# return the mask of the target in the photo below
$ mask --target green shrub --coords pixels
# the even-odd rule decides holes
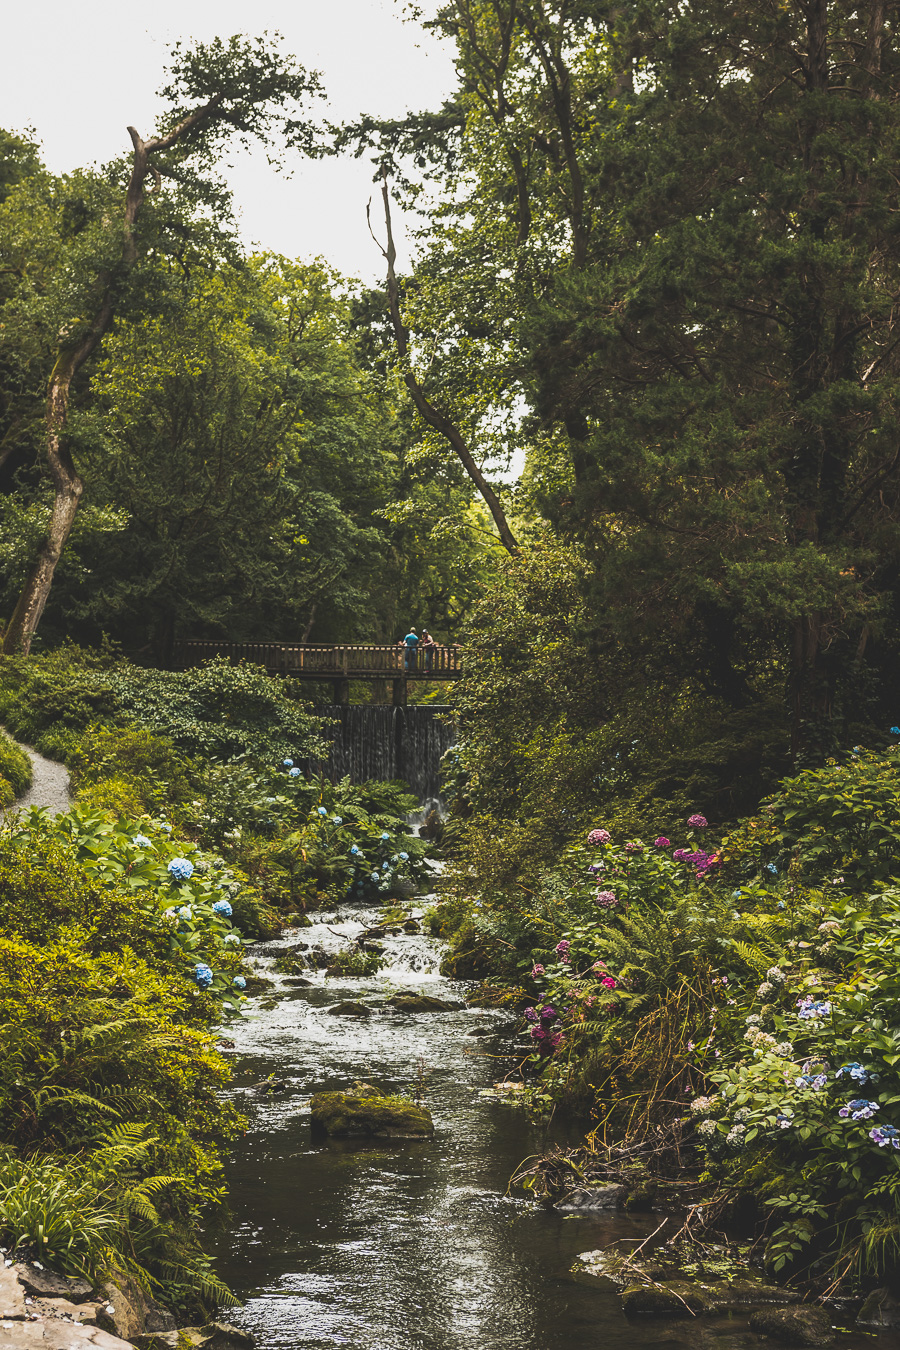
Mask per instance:
[[[154,1278],[201,1260],[195,1231],[202,1212],[223,1199],[221,1163],[213,1139],[229,1137],[239,1125],[237,1113],[221,1096],[229,1074],[204,1025],[214,1005],[196,1000],[167,962],[145,960],[129,949],[90,956],[77,931],[37,946],[16,937],[0,937],[0,1139],[25,1162],[51,1159],[46,1168],[17,1173],[28,1181],[29,1194],[7,1202],[3,1224],[7,1232],[26,1224],[33,1244],[42,1207],[62,1250],[62,1263],[104,1265],[103,1244],[131,1253],[134,1262]],[[110,1131],[132,1126],[131,1144],[142,1141],[127,1165],[121,1156],[101,1178],[97,1152],[110,1146]],[[159,1177],[165,1177],[165,1212],[150,1212]],[[104,1221],[96,1231],[90,1225],[90,1185]],[[108,1223],[111,1208],[117,1211],[121,1233],[116,1240]],[[127,1193],[142,1190],[147,1204],[132,1203]],[[15,1182],[16,1164],[9,1163],[5,1180]]]
[[[31,785],[32,779],[31,763],[26,753],[6,735],[0,732],[0,777],[8,782],[15,797],[22,796]]]
[[[831,759],[822,769],[808,770],[783,782],[778,792],[763,802],[757,815],[731,834],[725,845],[725,856],[744,875],[766,867],[785,872],[795,860],[799,875],[812,885],[839,876],[839,883],[860,892],[900,877],[900,745],[883,753],[858,749],[841,760]]]
[[[226,760],[247,754],[274,765],[286,756],[306,757],[320,753],[319,719],[287,692],[286,681],[266,675],[265,669],[217,660],[185,672],[148,670],[108,656],[67,646],[42,656],[6,658],[0,665],[0,719],[16,737],[65,762],[81,745],[81,735],[91,727],[131,725],[165,738],[184,755]]]

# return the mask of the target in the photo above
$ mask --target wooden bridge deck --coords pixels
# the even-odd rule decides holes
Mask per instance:
[[[458,647],[440,645],[416,652],[408,666],[406,649],[395,645],[319,645],[300,643],[232,643],[209,640],[184,640],[175,643],[174,663],[178,669],[185,669],[220,656],[236,663],[241,661],[264,666],[268,672],[303,680],[453,680],[461,673]]]

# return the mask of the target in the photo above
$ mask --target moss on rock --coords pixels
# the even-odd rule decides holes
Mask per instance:
[[[624,1310],[628,1315],[679,1317],[687,1317],[708,1311],[709,1303],[703,1292],[692,1283],[671,1281],[666,1283],[635,1284],[624,1289],[621,1296]]]
[[[376,1090],[364,1085],[358,1085],[351,1091],[314,1094],[310,1102],[313,1128],[315,1132],[337,1138],[360,1137],[410,1139],[430,1137],[433,1133],[433,1121],[429,1111],[406,1098],[380,1095]]]

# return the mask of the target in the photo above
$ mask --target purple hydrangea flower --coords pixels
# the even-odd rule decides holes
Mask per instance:
[[[692,814],[687,821],[687,825],[692,828],[706,828],[708,824],[707,819],[701,814]]]
[[[654,841],[654,846],[658,848],[666,848],[670,846],[670,840],[664,836],[659,836]]]
[[[535,963],[532,968],[531,974],[533,978],[544,975],[545,973],[545,967],[541,964]]]
[[[613,908],[618,902],[616,895],[610,891],[598,890],[596,893],[596,903],[603,908]]]
[[[597,846],[610,842],[611,836],[607,830],[602,828],[598,828],[591,831],[588,835],[588,842],[590,845]]]
[[[555,950],[560,955],[566,954],[570,949],[571,943],[567,940],[563,938],[556,946]]]

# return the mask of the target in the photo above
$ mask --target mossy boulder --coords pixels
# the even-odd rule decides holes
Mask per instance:
[[[784,1308],[768,1308],[755,1311],[750,1318],[750,1328],[758,1334],[770,1336],[777,1341],[795,1346],[818,1347],[830,1344],[835,1338],[829,1315],[820,1308],[805,1306]]]
[[[423,994],[399,994],[386,1001],[388,1006],[399,1012],[408,1013],[443,1012],[463,1010],[467,1005],[462,1001],[443,999]]]
[[[689,1317],[709,1311],[708,1297],[696,1286],[686,1281],[670,1281],[665,1283],[633,1284],[624,1289],[621,1294],[624,1311],[631,1316],[663,1316],[671,1318]]]
[[[313,1132],[336,1138],[418,1139],[430,1137],[433,1133],[433,1121],[429,1111],[406,1098],[380,1095],[376,1090],[365,1085],[358,1085],[351,1091],[314,1094],[310,1102]]]
[[[371,1015],[371,1008],[362,1002],[350,1000],[345,1000],[328,1008],[327,1013],[333,1015],[363,1018]]]
[[[900,1326],[900,1303],[894,1294],[886,1288],[878,1288],[868,1295],[857,1317],[858,1325],[874,1328],[895,1328]]]

